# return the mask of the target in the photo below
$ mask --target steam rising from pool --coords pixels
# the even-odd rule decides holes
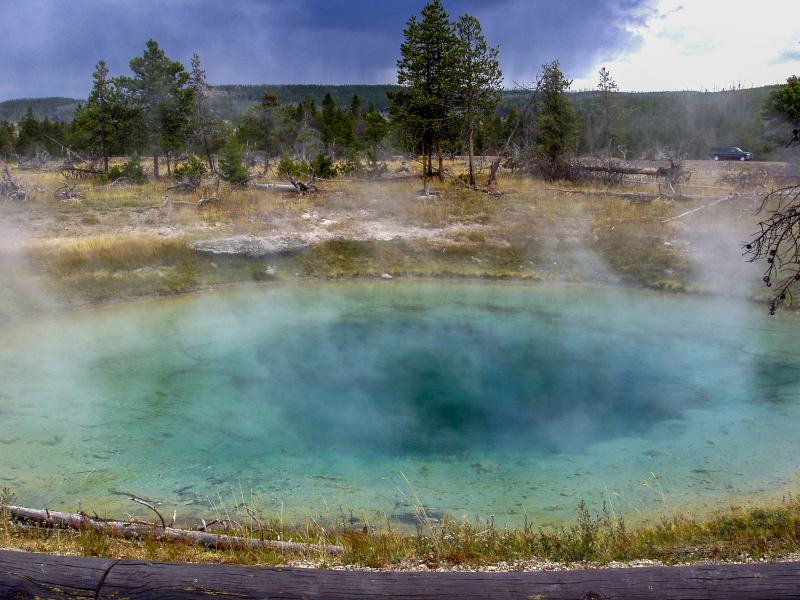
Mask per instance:
[[[257,287],[70,313],[0,328],[0,477],[27,505],[75,508],[81,495],[85,507],[101,507],[118,514],[131,508],[123,496],[133,493],[163,502],[185,514],[208,515],[219,496],[254,494],[267,509],[326,517],[329,507],[373,515],[376,509],[403,523],[411,512],[398,488],[409,494],[402,471],[432,512],[503,517],[518,524],[525,514],[539,524],[569,518],[581,498],[596,508],[609,498],[643,514],[734,501],[742,494],[774,494],[797,470],[800,364],[796,343],[800,322],[793,314],[769,318],[759,306],[734,309],[705,300],[607,288],[531,286],[513,283],[491,284],[381,282]]]

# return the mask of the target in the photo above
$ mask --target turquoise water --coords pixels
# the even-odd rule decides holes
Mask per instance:
[[[234,493],[288,519],[310,516],[328,521],[342,510],[371,521],[379,510],[396,523],[411,523],[410,485],[432,514],[477,515],[520,524],[526,515],[537,525],[571,519],[581,498],[596,510],[608,499],[632,517],[689,508],[699,510],[739,503],[746,497],[779,497],[798,469],[800,406],[800,321],[796,315],[768,316],[762,307],[612,288],[538,286],[516,283],[415,283],[383,282],[262,286],[92,309],[0,326],[0,485],[10,486],[26,506],[76,509],[79,496],[85,508],[121,515],[134,509],[126,493],[152,499],[184,516],[209,516],[221,499],[229,507]]]

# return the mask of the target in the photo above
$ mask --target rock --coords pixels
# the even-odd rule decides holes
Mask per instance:
[[[387,273],[383,273],[380,277],[383,279],[388,279],[386,280],[394,279],[392,278],[394,277]]]
[[[298,238],[282,236],[270,237],[237,236],[233,237],[197,241],[191,244],[192,249],[198,252],[214,255],[237,255],[256,258],[274,255],[280,255],[296,253],[308,247],[308,243]]]

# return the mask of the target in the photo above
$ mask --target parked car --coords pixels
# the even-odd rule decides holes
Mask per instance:
[[[708,153],[709,157],[716,161],[723,160],[732,160],[747,161],[753,159],[753,154],[749,152],[746,152],[737,147],[711,147]]]

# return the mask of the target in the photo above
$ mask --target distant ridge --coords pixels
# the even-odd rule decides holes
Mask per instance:
[[[46,117],[52,121],[71,121],[78,104],[86,101],[65,97],[48,97],[44,98],[26,98],[10,100],[0,102],[0,121],[4,120],[18,122],[26,113],[28,106],[32,107],[37,117],[42,120]]]

